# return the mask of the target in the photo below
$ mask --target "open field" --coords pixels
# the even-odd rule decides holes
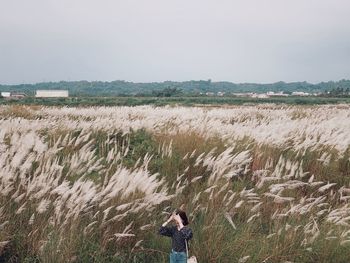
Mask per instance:
[[[350,262],[350,104],[313,106],[261,104],[253,106],[207,107],[138,106],[134,107],[58,107],[4,105],[0,108],[0,261],[9,262],[167,262],[171,241],[157,234],[158,228],[172,210],[185,203],[194,234],[190,251],[202,262]]]

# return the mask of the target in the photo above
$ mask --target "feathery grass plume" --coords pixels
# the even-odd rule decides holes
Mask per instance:
[[[226,212],[224,215],[227,220],[233,228],[234,229],[236,230],[237,228],[232,219],[231,215],[230,214]]]
[[[250,257],[251,256],[245,256],[241,258],[238,260],[238,263],[244,263],[248,261]]]
[[[44,213],[47,209],[51,202],[50,200],[42,199],[39,204],[37,208],[37,212],[40,214]]]

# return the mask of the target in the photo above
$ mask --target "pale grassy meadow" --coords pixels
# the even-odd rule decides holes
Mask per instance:
[[[184,204],[194,233],[190,251],[202,262],[350,262],[350,105],[304,106],[269,105],[225,107],[156,107],[148,106],[126,107],[82,107],[0,106],[0,258],[7,262],[167,262],[171,241],[157,234],[159,226],[175,208]]]

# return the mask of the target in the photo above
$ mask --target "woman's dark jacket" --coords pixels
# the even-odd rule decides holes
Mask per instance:
[[[159,230],[159,234],[165,236],[171,237],[172,239],[172,249],[177,252],[186,252],[186,247],[185,240],[189,240],[193,237],[192,231],[189,227],[185,226],[180,230],[177,229],[177,226],[168,226],[170,227],[164,226],[166,227],[161,226]]]

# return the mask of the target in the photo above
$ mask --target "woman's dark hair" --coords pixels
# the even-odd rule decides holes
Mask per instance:
[[[176,212],[176,214],[178,214],[182,220],[184,226],[188,225],[189,223],[186,213],[182,210],[178,209]]]

